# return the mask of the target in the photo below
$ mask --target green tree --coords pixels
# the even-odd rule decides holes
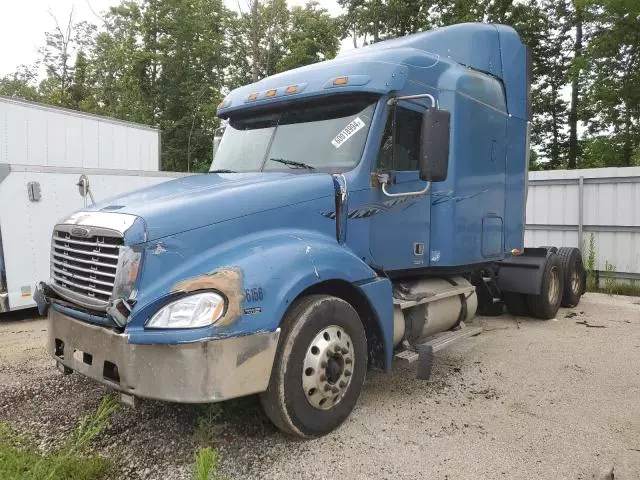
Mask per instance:
[[[0,78],[0,95],[11,97],[15,97],[35,101],[39,101],[39,95],[35,85],[35,81],[37,76],[35,68],[22,65],[13,73]]]
[[[634,164],[640,144],[640,3],[635,0],[587,0],[585,4],[586,12],[592,23],[592,29],[586,50],[588,95],[582,113],[588,125],[589,131],[592,135],[605,133],[617,147],[617,161],[609,158],[607,165],[629,166]]]
[[[284,42],[284,53],[276,66],[277,71],[283,71],[335,57],[340,46],[336,31],[338,24],[337,20],[331,17],[325,9],[319,8],[318,2],[310,2],[304,7],[295,6],[291,11],[289,17],[288,34]]]

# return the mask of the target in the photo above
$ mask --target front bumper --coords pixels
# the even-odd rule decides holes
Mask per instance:
[[[280,330],[199,342],[170,345],[137,345],[128,343],[128,336],[102,327],[77,320],[49,308],[48,350],[58,363],[67,368],[94,379],[129,395],[183,403],[202,403],[220,401],[264,391],[268,384],[277,347]]]

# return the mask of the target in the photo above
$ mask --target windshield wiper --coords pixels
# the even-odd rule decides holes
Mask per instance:
[[[207,173],[239,173],[235,171],[227,169],[215,169],[217,170],[212,170]]]
[[[301,162],[286,159],[282,158],[269,158],[270,161],[278,162],[286,165],[290,167],[291,168],[305,168],[311,170],[315,170],[315,167],[311,165]]]

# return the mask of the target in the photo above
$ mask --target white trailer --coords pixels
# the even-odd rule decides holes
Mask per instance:
[[[91,202],[93,197],[96,201],[184,175],[180,173],[159,171],[160,155],[160,132],[156,129],[137,124],[0,96],[0,313],[35,306],[32,296],[36,282],[49,277],[49,264],[51,233],[56,221]]]

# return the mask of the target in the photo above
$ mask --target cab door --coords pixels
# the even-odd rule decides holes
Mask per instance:
[[[389,113],[379,152],[375,172],[389,172],[394,182],[386,187],[388,193],[408,193],[402,196],[388,197],[379,186],[373,190],[373,212],[370,233],[370,251],[376,266],[386,271],[415,269],[428,265],[430,214],[430,194],[408,195],[423,190],[427,183],[419,179],[418,163],[420,148],[420,133],[424,106],[403,102],[395,107],[395,120],[393,108]]]

